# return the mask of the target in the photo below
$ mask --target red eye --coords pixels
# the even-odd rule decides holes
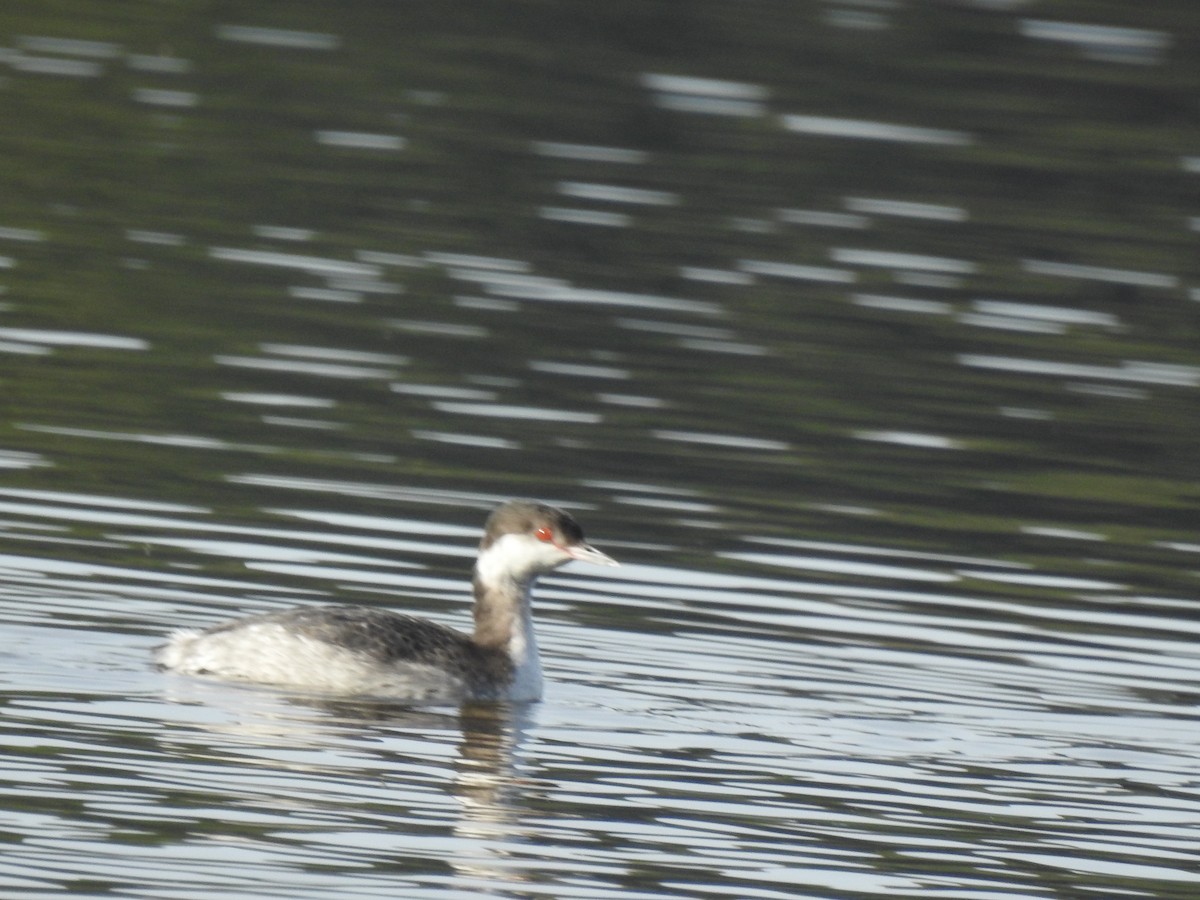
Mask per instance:
[[[547,526],[541,526],[534,532],[537,539],[543,542],[552,542],[553,538],[553,534],[552,529]]]

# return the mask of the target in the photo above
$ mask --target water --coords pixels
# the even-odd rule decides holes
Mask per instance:
[[[452,18],[389,5],[257,4],[230,20],[207,10],[9,3],[0,14],[5,199],[0,217],[0,598],[1,894],[173,898],[354,897],[1039,898],[1196,896],[1200,879],[1200,654],[1197,650],[1197,295],[1194,3],[1116,10],[1085,2],[1059,12],[1015,5],[639,3],[466,5]],[[621,569],[565,568],[539,584],[536,613],[548,689],[539,705],[419,709],[210,683],[155,673],[148,658],[166,633],[248,612],[327,602],[385,604],[466,628],[466,582],[484,515],[501,498],[532,495],[570,508]]]

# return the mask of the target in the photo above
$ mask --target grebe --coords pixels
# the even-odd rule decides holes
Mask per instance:
[[[494,700],[537,700],[542,692],[542,672],[532,623],[530,593],[538,576],[573,560],[602,565],[619,565],[615,560],[588,544],[577,521],[562,510],[534,501],[519,500],[503,503],[487,518],[473,577],[475,631],[471,636],[425,619],[363,607],[335,606],[296,609],[241,618],[200,631],[188,629],[176,631],[155,653],[159,668],[177,673],[335,693],[419,701]]]

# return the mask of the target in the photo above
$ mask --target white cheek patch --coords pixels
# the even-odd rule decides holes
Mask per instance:
[[[495,584],[507,580],[522,580],[552,569],[568,561],[571,557],[552,543],[539,541],[524,534],[505,534],[495,541],[485,550],[481,552],[476,565],[476,572],[485,582]]]

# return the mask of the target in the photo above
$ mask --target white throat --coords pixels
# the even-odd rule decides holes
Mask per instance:
[[[509,692],[509,700],[537,700],[542,696],[543,682],[539,650],[527,599],[523,611],[508,643],[508,651],[513,664],[513,679]]]

